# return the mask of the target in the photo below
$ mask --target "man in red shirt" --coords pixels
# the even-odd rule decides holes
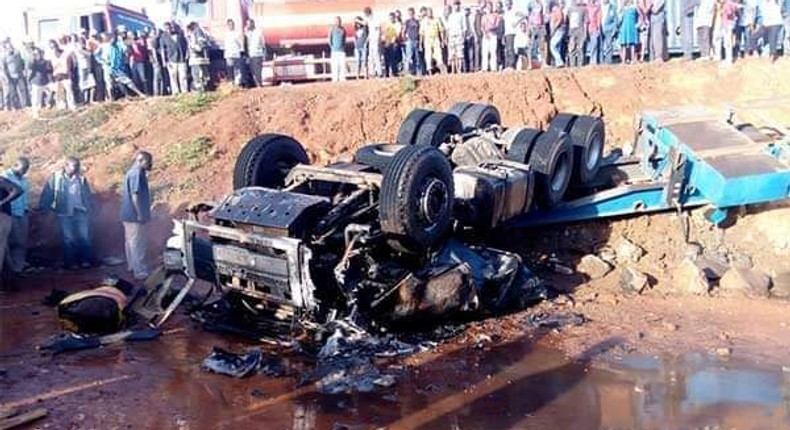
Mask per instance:
[[[587,8],[586,20],[590,57],[589,64],[596,65],[600,63],[600,53],[601,43],[602,9],[599,0],[589,0]]]
[[[133,41],[129,44],[129,63],[132,79],[138,88],[150,95],[152,93],[147,77],[146,70],[148,66],[149,59],[149,55],[146,41],[141,32],[139,31],[135,33]]]

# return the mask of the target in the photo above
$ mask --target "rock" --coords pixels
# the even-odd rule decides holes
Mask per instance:
[[[662,327],[666,330],[669,331],[677,331],[679,328],[680,327],[676,324],[665,321],[665,322],[662,323]]]
[[[603,260],[608,263],[612,265],[616,265],[617,257],[616,253],[612,248],[608,247],[602,247],[598,252],[598,256]]]
[[[773,279],[773,285],[770,291],[771,297],[779,299],[790,299],[790,271],[785,271],[777,274]]]
[[[611,265],[597,256],[591,254],[583,256],[575,269],[579,272],[585,274],[592,279],[600,279],[610,272],[613,268]]]
[[[623,291],[627,293],[632,293],[641,294],[648,285],[649,281],[647,275],[637,270],[630,267],[628,267],[622,271],[620,278],[620,286]]]
[[[686,245],[684,252],[684,257],[688,259],[693,261],[697,259],[703,252],[703,247],[699,243],[691,242]]]
[[[720,256],[707,254],[698,257],[694,262],[703,272],[708,279],[713,280],[720,279],[729,268],[728,262]]]
[[[707,294],[710,288],[710,284],[708,279],[703,272],[695,263],[689,260],[683,260],[673,274],[674,287],[680,292],[699,295]]]
[[[717,348],[715,351],[716,354],[722,357],[729,357],[732,353],[732,349],[728,347],[723,347],[721,348]]]
[[[720,280],[719,287],[723,292],[728,293],[742,294],[751,297],[768,297],[771,282],[770,278],[765,274],[757,270],[732,268],[728,270]]]
[[[645,255],[645,250],[625,238],[622,238],[615,247],[615,251],[618,263],[625,263],[629,262],[636,263]]]
[[[748,254],[741,252],[735,252],[729,255],[729,260],[732,267],[737,268],[746,269],[750,269],[754,266],[752,258]]]

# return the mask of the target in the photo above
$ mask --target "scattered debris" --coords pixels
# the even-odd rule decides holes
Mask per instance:
[[[549,313],[541,311],[536,313],[530,314],[527,318],[527,322],[535,328],[539,328],[558,329],[569,326],[580,326],[587,322],[586,318],[583,314],[570,312],[566,313]]]
[[[40,350],[49,351],[56,355],[64,352],[88,349],[92,349],[116,343],[154,340],[163,333],[157,329],[142,329],[140,330],[126,330],[111,334],[100,336],[88,336],[70,332],[64,332],[53,336],[43,342],[39,347]]]
[[[662,326],[665,330],[670,331],[677,331],[679,328],[680,327],[676,324],[665,321],[662,324]]]
[[[733,268],[728,270],[720,280],[719,287],[723,293],[733,293],[742,294],[751,297],[768,297],[771,280],[767,275],[757,270],[751,269],[745,269]]]
[[[249,351],[243,354],[235,354],[218,347],[214,347],[208,357],[203,360],[201,367],[205,370],[219,374],[241,378],[248,376],[257,371],[261,364],[263,357],[263,352],[257,348]]]
[[[701,269],[691,260],[684,259],[676,269],[673,275],[674,287],[680,292],[698,295],[707,294],[710,288],[710,282]]]
[[[615,246],[615,252],[617,257],[617,261],[621,264],[628,263],[637,263],[646,253],[644,249],[625,238],[622,238]]]
[[[612,271],[613,267],[605,261],[597,256],[592,254],[588,254],[581,258],[577,266],[577,271],[582,273],[588,276],[592,279],[598,279],[602,278]]]
[[[627,267],[621,272],[620,281],[620,286],[623,291],[628,294],[640,294],[649,286],[649,279],[647,275],[631,267]]]
[[[360,392],[369,392],[394,385],[397,381],[397,374],[382,372],[374,362],[376,358],[386,358],[403,357],[430,348],[423,345],[413,345],[400,341],[393,336],[375,337],[361,330],[354,330],[352,324],[345,324],[343,328],[337,327],[334,332],[327,340],[318,355],[318,361],[315,368],[303,374],[299,381],[299,385],[314,383],[319,392],[329,394]]]

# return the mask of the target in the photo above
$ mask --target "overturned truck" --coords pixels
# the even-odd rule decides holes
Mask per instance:
[[[310,165],[305,149],[292,137],[270,133],[252,139],[238,155],[233,178],[234,191],[217,204],[195,206],[193,219],[178,222],[163,259],[170,273],[184,273],[190,281],[199,279],[212,283],[239,309],[267,321],[273,334],[280,335],[348,316],[373,327],[434,317],[506,310],[536,298],[538,282],[516,254],[477,244],[471,237],[479,237],[530,211],[534,204],[549,207],[560,201],[574,176],[581,182],[594,177],[602,156],[604,133],[601,119],[580,116],[568,130],[553,129],[545,132],[523,128],[503,128],[498,110],[490,105],[457,103],[448,113],[416,109],[404,119],[394,144],[373,144],[358,149],[352,162],[339,162],[322,167]]]
[[[710,221],[721,224],[729,207],[785,199],[790,188],[790,143],[780,127],[737,123],[738,118],[690,107],[642,112],[636,116],[634,154],[604,156],[605,129],[601,118],[560,113],[545,130],[502,126],[499,113],[494,106],[461,102],[444,112],[415,109],[401,123],[395,143],[365,145],[355,153],[353,161],[313,167],[303,147],[291,137],[271,133],[253,138],[242,150],[234,167],[234,191],[216,205],[196,205],[193,219],[178,222],[163,259],[171,274],[185,274],[189,282],[167,309],[156,314],[160,325],[199,278],[217,287],[237,311],[265,322],[266,329],[277,337],[345,318],[374,327],[444,315],[496,312],[522,305],[535,297],[538,283],[516,254],[483,246],[477,239],[492,230],[510,226],[535,226],[639,213],[707,206]],[[169,282],[150,301],[160,306]]]

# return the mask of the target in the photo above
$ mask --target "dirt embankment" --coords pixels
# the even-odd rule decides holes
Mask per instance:
[[[403,117],[414,107],[445,109],[458,100],[493,103],[501,110],[504,125],[544,126],[558,112],[593,113],[605,119],[609,147],[628,145],[633,137],[633,116],[642,109],[693,104],[723,109],[727,104],[765,98],[790,97],[790,85],[785,76],[790,62],[784,61],[772,65],[759,60],[748,60],[722,70],[717,64],[676,62],[668,64],[623,67],[434,77],[417,81],[407,79],[304,85],[243,91],[226,90],[209,96],[185,96],[116,103],[89,108],[68,116],[35,121],[22,114],[0,114],[0,142],[6,164],[16,155],[27,154],[33,158],[32,180],[35,195],[48,174],[57,168],[65,152],[82,155],[85,169],[99,195],[101,209],[96,220],[96,240],[100,256],[122,255],[122,229],[117,221],[118,186],[135,150],[149,149],[157,160],[151,179],[156,199],[150,256],[156,257],[170,228],[170,220],[188,204],[200,200],[216,200],[230,189],[231,174],[237,153],[250,138],[261,133],[276,132],[292,135],[303,142],[315,163],[325,163],[366,143],[392,141]],[[675,318],[684,312],[663,301],[679,284],[673,273],[688,251],[673,217],[661,215],[554,229],[548,233],[529,234],[516,245],[537,261],[553,255],[573,267],[584,254],[597,253],[625,237],[646,251],[646,256],[632,266],[650,275],[652,289],[634,302],[636,309],[658,309],[659,315],[623,319],[622,324],[594,326],[564,340],[568,349],[581,348],[619,326],[625,334],[660,349],[671,344],[679,327],[671,327],[655,336],[646,334],[661,320]],[[690,238],[702,244],[706,252],[719,252],[726,259],[749,258],[750,265],[774,277],[790,270],[790,208],[780,206],[741,218],[733,229],[722,235],[697,222]],[[624,266],[589,284],[587,279],[559,277],[554,282],[572,291],[583,284],[596,287],[581,296],[593,318],[615,320],[611,314],[620,300],[617,281]],[[751,329],[773,324],[770,334],[787,340],[786,306],[765,300],[754,309],[773,316],[737,324],[739,332],[749,333]],[[39,255],[51,256],[56,243],[54,229],[46,217],[35,216],[33,234]],[[733,335],[710,329],[698,338],[707,346],[730,342]],[[701,311],[717,306],[709,301],[690,299],[688,309]],[[766,339],[743,334],[752,345],[771,345]],[[695,327],[706,325],[705,320],[690,320]],[[734,312],[741,301],[726,303]],[[694,345],[693,332],[688,335],[688,348]],[[740,319],[723,314],[725,323]],[[790,121],[790,111],[781,120]]]

